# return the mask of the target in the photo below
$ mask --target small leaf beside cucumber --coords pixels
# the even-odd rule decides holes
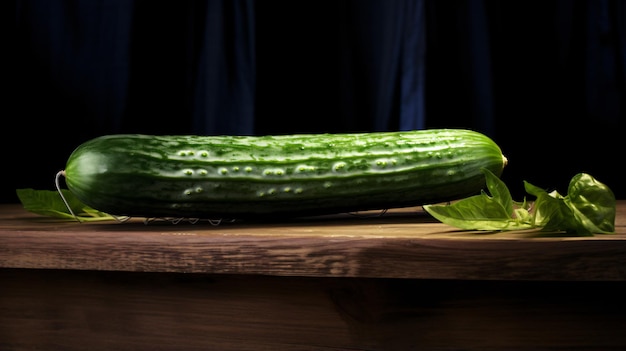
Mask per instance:
[[[48,190],[38,190],[30,188],[16,189],[18,198],[25,209],[30,212],[46,217],[71,220],[90,221],[115,220],[115,217],[103,212],[95,210],[84,204],[73,195],[69,190],[63,189],[60,190],[67,203],[64,202],[58,191]]]

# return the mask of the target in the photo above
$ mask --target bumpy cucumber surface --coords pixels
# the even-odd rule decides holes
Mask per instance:
[[[453,200],[475,194],[485,187],[485,180],[480,168],[486,168],[499,176],[507,162],[497,144],[485,135],[474,131],[461,129],[428,129],[412,131],[329,134],[302,134],[259,136],[231,136],[149,135],[133,134],[107,135],[90,140],[77,147],[69,157],[65,169],[66,185],[75,196],[91,207],[115,215],[142,217],[237,218],[265,216],[303,216],[413,206]]]

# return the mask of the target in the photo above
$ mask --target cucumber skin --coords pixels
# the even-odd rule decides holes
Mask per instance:
[[[121,134],[101,136],[79,145],[68,158],[65,170],[66,186],[79,200],[96,209],[114,215],[139,217],[232,218],[290,216],[305,216],[413,206],[454,200],[475,194],[485,187],[483,167],[500,176],[507,161],[496,142],[481,133],[463,129],[428,129],[415,131],[325,134],[305,134],[254,136],[218,136]]]

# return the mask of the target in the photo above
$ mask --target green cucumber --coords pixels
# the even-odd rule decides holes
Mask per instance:
[[[481,169],[486,168],[499,177],[507,161],[498,145],[484,134],[464,129],[427,129],[414,131],[325,134],[306,134],[251,136],[219,136],[122,134],[101,136],[79,145],[69,157],[64,171],[66,186],[79,199],[93,208],[113,215],[143,217],[214,218],[238,218],[268,216],[304,216],[414,206],[456,200],[476,193],[485,187],[485,179]]]

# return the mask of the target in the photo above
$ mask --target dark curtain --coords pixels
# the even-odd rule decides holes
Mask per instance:
[[[623,140],[626,133],[624,126],[626,91],[625,67],[626,31],[624,27],[626,16],[624,0],[599,0],[577,1],[558,0],[541,2],[486,2],[486,8],[491,52],[495,137],[507,154],[511,162],[504,176],[511,187],[522,190],[522,179],[549,189],[558,189],[562,194],[566,193],[569,180],[575,173],[586,172],[605,182],[622,198],[626,198],[624,183],[616,171],[620,150],[626,149]]]
[[[257,95],[256,134],[268,134],[309,132],[332,132],[422,129],[424,125],[425,53],[425,1],[388,0],[288,1],[255,2],[257,13]]]
[[[3,4],[15,20],[5,66],[5,96],[2,143],[5,156],[1,201],[13,203],[15,188],[53,189],[53,178],[77,144],[100,134],[131,132],[163,134],[252,134],[400,130],[447,127],[476,129],[496,139],[511,162],[502,176],[516,196],[524,196],[522,180],[565,193],[569,179],[577,172],[588,172],[609,185],[621,199],[626,197],[617,165],[621,162],[626,76],[626,6],[623,0],[546,1],[428,0],[247,1],[243,0],[174,1],[168,0],[18,0]]]
[[[255,25],[254,4],[253,0],[195,1],[98,0],[16,0],[12,11],[15,21],[12,46],[7,52],[11,62],[4,67],[8,78],[5,83],[11,94],[4,108],[3,149],[10,149],[4,164],[14,170],[4,176],[1,201],[17,201],[15,188],[54,189],[54,174],[63,168],[70,153],[78,144],[98,135],[116,133],[193,134],[252,134],[254,130],[255,88]]]

